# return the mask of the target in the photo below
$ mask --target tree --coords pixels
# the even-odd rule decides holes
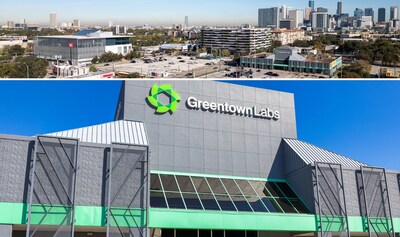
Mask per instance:
[[[282,46],[282,42],[280,41],[273,41],[272,40],[271,45],[267,50],[269,52],[273,52],[274,49],[279,47]]]
[[[93,64],[94,64],[98,63],[99,59],[97,55],[91,60],[92,65]]]
[[[4,63],[0,64],[0,78],[11,78],[11,76],[14,70],[15,70],[12,63]]]
[[[15,55],[19,56],[24,54],[25,53],[25,49],[20,46],[22,45],[15,45],[11,46],[8,50],[7,54],[11,55]]]
[[[92,72],[97,72],[98,70],[96,66],[92,65],[91,67],[90,65],[89,71]]]
[[[230,56],[231,54],[231,52],[227,49],[223,49],[221,52],[221,56],[226,57]]]
[[[14,63],[12,63],[14,70],[11,72],[10,77],[13,78],[27,78],[27,70],[29,70],[29,78],[43,78],[46,76],[47,72],[48,64],[47,60],[43,59],[36,58],[30,57],[20,57],[16,59]]]
[[[104,53],[104,54],[100,56],[99,61],[101,63],[108,62],[112,62],[119,61],[123,59],[123,55],[121,54],[115,54],[111,52],[108,52]]]
[[[125,57],[126,60],[131,60],[133,59],[142,57],[141,53],[140,52],[136,50],[133,50],[129,52]]]
[[[142,78],[141,74],[137,72],[133,72],[133,73],[128,74],[128,78]]]

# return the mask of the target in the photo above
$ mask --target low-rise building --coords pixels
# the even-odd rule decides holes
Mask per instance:
[[[202,34],[201,41],[202,46],[208,49],[217,49],[222,50],[226,49],[234,53],[248,54],[255,53],[258,49],[268,48],[271,44],[271,32],[269,28],[259,28],[243,27],[241,28],[206,28],[202,30]]]
[[[265,69],[273,69],[297,72],[315,73],[328,75],[332,77],[341,66],[342,64],[342,57],[333,57],[321,55],[302,55],[298,54],[298,49],[293,47],[285,46],[274,49],[274,53],[268,56],[253,56],[241,57],[240,62],[241,66],[246,67],[258,68]]]
[[[129,37],[125,36],[116,36],[111,32],[103,32],[96,30],[83,30],[74,35],[42,36],[35,37],[34,44],[34,53],[35,57],[51,60],[69,61],[72,65],[76,65],[88,63],[96,56],[100,56],[105,53],[108,52],[125,55],[133,48],[129,41]]]
[[[271,30],[272,40],[274,41],[278,41],[282,43],[282,45],[292,44],[295,40],[305,40],[305,32],[302,30],[273,30],[272,32]]]

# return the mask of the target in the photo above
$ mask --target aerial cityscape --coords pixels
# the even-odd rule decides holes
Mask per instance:
[[[4,9],[11,9],[0,16],[0,78],[159,78],[163,77],[182,78],[393,78],[399,78],[397,67],[400,60],[400,24],[398,3],[387,1],[350,2],[346,1],[332,2],[325,1],[283,2],[250,0],[247,4],[222,1],[214,3],[208,0],[186,6],[179,0],[168,3],[161,1],[122,1],[113,3],[135,8],[135,16],[129,15],[124,8],[117,15],[107,14],[90,0],[82,4],[87,7],[92,6],[90,12],[72,9],[73,3],[64,3],[52,8],[43,1],[41,10],[27,12],[18,10],[13,11],[18,3],[6,3]],[[226,14],[221,14],[221,8],[226,5]],[[151,4],[159,6],[151,10]]]

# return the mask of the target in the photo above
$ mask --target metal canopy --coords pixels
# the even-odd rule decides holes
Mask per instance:
[[[349,167],[358,168],[361,166],[365,166],[366,164],[344,156],[338,154],[318,147],[308,143],[294,139],[283,138],[283,140],[287,143],[300,158],[307,164],[313,164],[314,162],[327,163],[340,164],[345,167]]]
[[[319,224],[318,229],[321,237],[330,236],[331,232],[339,232],[339,236],[345,236],[349,237],[350,235],[346,202],[344,187],[342,168],[342,164],[338,164],[315,162],[315,172],[313,172],[314,180],[314,186],[316,186],[317,197],[316,204],[318,212],[318,222]]]
[[[74,237],[74,231],[75,197],[76,181],[77,161],[79,150],[79,141],[75,139],[71,139],[47,136],[36,136],[34,154],[31,168],[29,201],[28,205],[29,209],[27,219],[27,228],[26,237],[42,236],[44,231],[46,231],[46,236],[63,237]],[[49,223],[57,222],[57,225],[49,226]]]
[[[116,121],[97,125],[80,128],[57,132],[51,133],[47,135],[61,137],[78,139],[82,142],[87,142],[94,143],[111,145],[111,143],[122,143],[138,145],[148,145],[148,140],[144,124],[145,123],[132,121],[120,120]]]
[[[138,146],[127,144],[112,143],[108,165],[108,173],[107,200],[107,237],[145,237],[149,236],[148,220],[149,194],[149,179],[148,150],[148,146]]]
[[[360,171],[357,175],[357,185],[358,185],[361,213],[364,218],[364,223],[365,227],[368,231],[369,236],[386,237],[393,237],[395,236],[393,220],[389,196],[386,176],[386,172],[384,168],[360,166]]]

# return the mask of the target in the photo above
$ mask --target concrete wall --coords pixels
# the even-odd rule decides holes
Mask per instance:
[[[151,159],[151,169],[172,171],[230,175],[256,177],[264,177],[284,178],[284,169],[283,156],[278,152],[282,137],[297,138],[293,94],[225,83],[208,81],[127,81],[122,85],[125,87],[124,108],[120,110],[123,116],[117,113],[116,118],[123,118],[129,120],[144,121],[150,141]],[[190,110],[184,105],[189,96],[194,96],[200,100],[221,103],[226,102],[233,105],[263,108],[268,108],[280,111],[281,117],[278,121],[257,118],[245,117],[199,110]],[[151,88],[154,83],[161,84],[170,83],[182,98],[177,111],[172,114],[167,113],[162,115],[155,114],[155,110],[145,102]]]

